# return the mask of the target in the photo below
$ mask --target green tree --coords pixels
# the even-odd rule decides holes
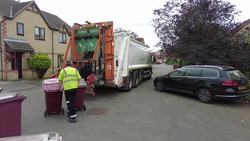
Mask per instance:
[[[250,59],[249,52],[247,48],[248,44],[244,43],[246,37],[239,35],[235,38],[235,30],[240,24],[234,19],[240,12],[236,10],[235,6],[227,2],[220,0],[168,0],[163,8],[157,9],[153,12],[155,17],[153,20],[153,24],[156,34],[161,41],[156,45],[165,49],[168,56],[173,57],[182,58],[186,60],[188,64],[215,64],[231,65],[237,67],[243,64],[243,62]]]

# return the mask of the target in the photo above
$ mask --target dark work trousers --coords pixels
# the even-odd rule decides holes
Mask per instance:
[[[65,90],[65,98],[68,110],[68,117],[73,119],[76,118],[77,115],[75,110],[74,103],[77,91],[77,89],[72,89],[68,90]]]

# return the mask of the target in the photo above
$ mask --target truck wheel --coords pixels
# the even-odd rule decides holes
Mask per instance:
[[[151,79],[152,77],[152,70],[151,68],[149,73],[151,74],[147,77],[147,79]]]
[[[151,75],[147,77],[147,79],[151,79],[152,77],[152,75]]]
[[[132,89],[133,85],[133,76],[130,72],[130,74],[127,78],[126,81],[124,90],[125,89],[126,91],[130,91]]]
[[[140,70],[139,73],[139,86],[142,82],[143,78],[143,70]]]
[[[133,87],[138,87],[139,83],[139,72],[137,71],[135,71],[134,76],[133,83],[134,81]]]

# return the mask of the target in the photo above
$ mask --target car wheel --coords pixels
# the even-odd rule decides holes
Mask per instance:
[[[155,89],[160,92],[164,91],[164,86],[162,82],[163,81],[156,81],[155,84]]]
[[[197,92],[198,99],[202,102],[207,103],[209,103],[213,101],[213,96],[210,90],[206,88],[200,88]]]

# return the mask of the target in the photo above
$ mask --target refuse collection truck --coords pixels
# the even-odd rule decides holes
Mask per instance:
[[[88,86],[93,93],[93,88],[96,86],[104,86],[120,88],[128,91],[137,86],[140,85],[143,79],[150,79],[152,74],[151,54],[149,50],[149,46],[133,38],[126,32],[120,32],[114,33],[113,24],[112,20],[107,22],[92,23],[82,24],[74,24],[71,30],[71,38],[67,46],[66,50],[64,54],[62,68],[64,68],[66,60],[72,60],[74,67],[78,69],[81,75],[87,82]]]

